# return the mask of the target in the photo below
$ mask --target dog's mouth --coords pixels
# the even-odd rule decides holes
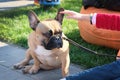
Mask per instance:
[[[49,42],[45,42],[45,40],[41,41],[43,42],[43,47],[44,45],[45,49],[50,50],[57,48],[62,48],[63,44],[62,37],[58,35],[53,35],[55,36],[51,36],[48,41]]]

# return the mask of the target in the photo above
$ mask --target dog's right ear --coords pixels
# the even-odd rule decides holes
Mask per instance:
[[[36,30],[36,28],[39,22],[40,22],[37,16],[33,11],[29,11],[28,16],[30,27],[34,30]]]

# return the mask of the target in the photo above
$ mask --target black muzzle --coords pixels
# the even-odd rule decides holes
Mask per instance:
[[[59,35],[53,35],[55,36],[51,36],[49,39],[48,43],[46,44],[43,40],[44,45],[47,50],[51,50],[55,48],[61,48],[63,46],[63,42],[61,36]]]

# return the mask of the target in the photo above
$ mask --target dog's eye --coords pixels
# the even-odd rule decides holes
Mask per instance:
[[[60,31],[58,32],[53,33],[56,35],[62,35],[62,31]]]
[[[62,35],[62,31],[60,31],[60,35]]]
[[[49,37],[48,38],[52,36],[53,34],[52,30],[47,31],[49,32],[43,33],[42,33],[45,37]]]
[[[49,35],[52,36],[53,34],[52,30],[49,30]]]

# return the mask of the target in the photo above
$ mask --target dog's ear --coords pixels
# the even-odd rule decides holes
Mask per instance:
[[[65,11],[64,10],[63,8],[60,8],[57,13],[56,18],[55,16],[55,20],[59,21],[62,26],[62,22],[63,20],[64,14],[60,14],[61,11]]]
[[[30,27],[34,30],[35,30],[39,22],[40,22],[37,16],[33,11],[29,11],[28,16]]]

